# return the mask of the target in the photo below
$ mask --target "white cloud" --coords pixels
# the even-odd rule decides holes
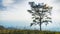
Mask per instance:
[[[13,1],[11,0],[6,1],[8,0],[4,0],[4,5],[7,6],[8,6],[8,7],[7,11],[0,11],[0,20],[13,20],[17,21],[15,20],[25,21],[29,21],[30,23],[31,19],[31,14],[28,13],[27,10],[30,9],[28,2],[31,1],[36,1],[34,2],[38,3],[36,2],[41,3],[43,2],[48,4],[48,5],[53,7],[52,12],[52,17],[53,21],[58,22],[59,21],[60,23],[59,19],[60,21],[60,12],[57,10],[60,10],[59,5],[56,5],[55,2],[54,4],[52,0],[29,0],[25,1],[21,4],[16,5],[16,4],[11,5],[12,2],[13,4]],[[50,23],[48,27],[52,26],[51,25]],[[56,25],[54,22],[53,25],[55,24]],[[58,24],[58,23],[57,22],[57,24]]]
[[[15,2],[12,0],[3,0],[4,7],[5,6],[7,6],[13,4]]]
[[[27,12],[27,9],[29,9],[29,6],[28,3],[29,1],[35,1],[37,3],[38,2],[38,3],[42,3],[43,2],[46,3],[50,5],[53,6],[53,11],[55,11],[55,12],[53,12],[53,17],[54,19],[59,19],[58,15],[59,16],[58,12],[56,12],[60,8],[52,2],[52,0],[29,0],[24,2],[23,4],[20,4],[20,5],[11,5],[11,6],[8,6],[9,5],[12,4],[14,2],[13,0],[4,0],[3,4],[4,3],[4,5],[8,6],[8,10],[4,12],[2,12],[3,13],[3,15],[6,15],[3,17],[4,19],[14,19],[15,20],[15,19],[20,19],[19,17],[21,17],[22,20],[22,17],[23,17],[23,19],[26,19],[24,18],[24,15],[25,17],[31,17],[28,15],[29,13]],[[54,16],[55,16],[56,18],[54,18]],[[54,14],[56,14],[56,15],[54,15]],[[25,13],[27,13],[25,14]],[[56,13],[55,13],[56,12]],[[57,14],[56,14],[57,13]],[[27,15],[28,15],[28,16]],[[14,18],[13,18],[14,17]]]
[[[29,16],[29,13],[27,12],[28,7],[27,6],[25,2],[23,4],[20,4],[20,5],[11,5],[10,7],[9,6],[7,11],[1,11],[1,14],[0,15],[1,15],[1,19],[0,20],[22,20],[22,21],[25,21],[25,20],[30,21],[28,20],[30,18],[31,15]],[[8,3],[9,4],[9,3]],[[25,3],[25,4],[24,4]]]
[[[31,15],[26,11],[31,8],[29,7],[28,2],[31,1],[35,1],[37,4],[37,2],[40,3],[44,2],[45,3],[49,4],[50,7],[50,4],[53,8],[52,14],[52,18],[55,20],[60,20],[59,18],[59,14],[58,13],[60,12],[55,12],[60,8],[52,2],[52,0],[47,1],[49,0],[45,0],[41,1],[43,0],[37,0],[39,1],[35,0],[29,0],[24,2],[24,3],[17,5],[16,4],[14,5],[9,6],[7,5],[9,5],[14,2],[11,0],[7,0],[9,1],[5,0],[7,1],[4,0],[4,4],[7,6],[8,6],[8,8],[7,11],[5,11],[1,12],[1,14],[2,18],[1,16],[2,20],[28,20],[28,17],[30,20],[31,16],[30,18]],[[30,15],[30,16],[29,17],[29,15]]]

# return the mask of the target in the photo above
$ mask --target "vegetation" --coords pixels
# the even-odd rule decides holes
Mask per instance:
[[[33,30],[23,29],[25,30],[16,29],[12,28],[14,29],[9,29],[11,28],[8,29],[1,25],[0,26],[0,34],[60,34],[60,32],[56,32],[50,31],[45,31]]]
[[[31,27],[33,25],[37,25],[37,23],[40,27],[40,32],[41,30],[41,26],[44,22],[46,25],[50,22],[52,22],[51,19],[51,17],[48,17],[51,15],[51,11],[52,7],[45,5],[47,4],[41,3],[36,4],[33,2],[29,2],[30,6],[31,6],[31,10],[28,10],[28,12],[32,14],[33,18],[32,16],[33,22],[32,24],[31,22]]]
[[[32,30],[8,30],[2,29],[4,30],[0,30],[0,34],[60,34],[60,32],[56,32],[44,31]]]

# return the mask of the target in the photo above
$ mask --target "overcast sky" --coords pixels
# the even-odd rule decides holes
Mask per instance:
[[[11,26],[29,26],[29,25],[32,21],[31,16],[32,15],[28,13],[27,10],[31,8],[30,7],[28,3],[29,2],[34,1],[36,3],[43,3],[48,4],[48,5],[53,7],[52,12],[51,10],[52,14],[52,19],[53,23],[49,23],[48,26],[45,26],[43,23],[42,27],[47,28],[53,28],[54,27],[59,28],[60,25],[60,0],[0,0],[0,25],[3,25],[8,27]],[[37,27],[39,27],[38,25]],[[59,29],[59,30],[60,30],[60,29]]]

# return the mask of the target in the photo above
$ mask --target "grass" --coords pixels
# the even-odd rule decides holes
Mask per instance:
[[[7,30],[3,29],[5,30],[0,30],[0,34],[60,34],[60,32],[54,32],[48,31],[44,31],[32,30]]]

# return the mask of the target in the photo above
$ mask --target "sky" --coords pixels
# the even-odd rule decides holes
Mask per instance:
[[[31,9],[28,3],[29,2],[35,1],[33,2],[38,3],[44,3],[48,5],[53,7],[52,12],[51,10],[52,14],[51,17],[52,15],[52,22],[54,23],[49,23],[47,26],[43,24],[42,23],[42,28],[45,29],[51,29],[51,31],[54,27],[55,29],[54,30],[58,29],[60,32],[60,26],[59,28],[60,24],[60,0],[0,0],[0,25],[2,25],[6,27],[12,27],[10,26],[16,27],[16,26],[20,27],[21,26],[26,27],[24,26],[29,26],[32,21],[31,17],[32,17],[30,13],[27,12],[28,9]],[[38,24],[37,26],[31,26],[34,27],[35,29],[35,27],[39,28]]]

